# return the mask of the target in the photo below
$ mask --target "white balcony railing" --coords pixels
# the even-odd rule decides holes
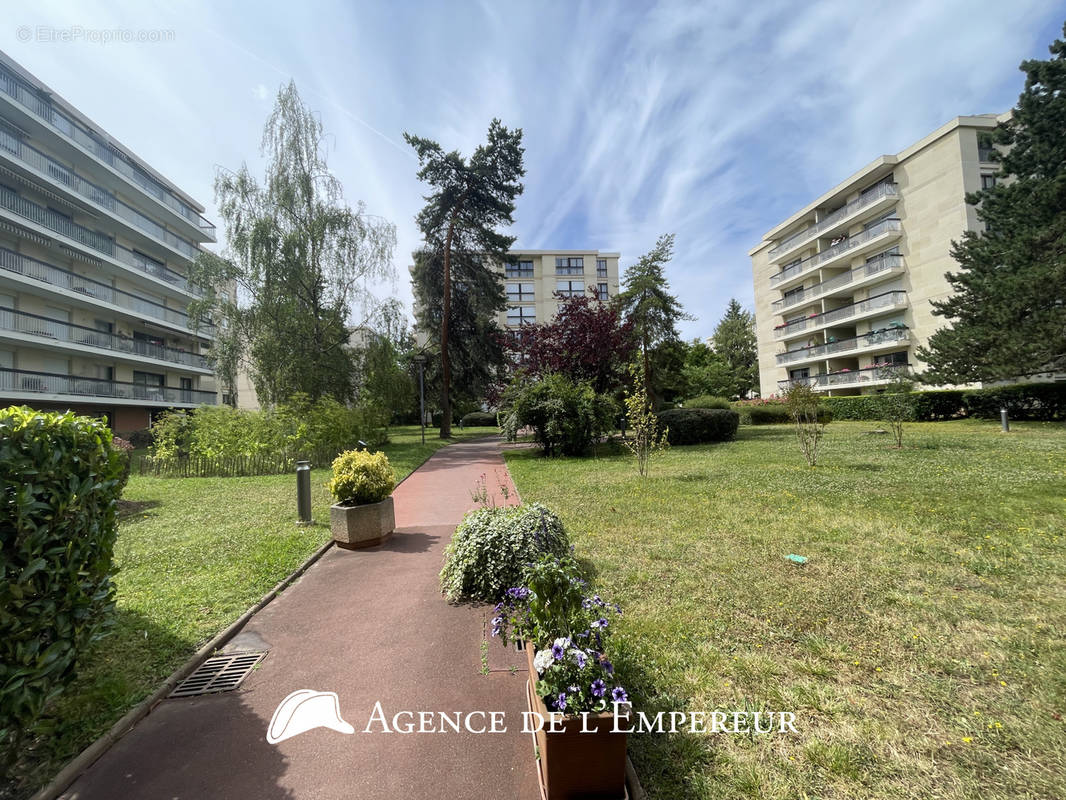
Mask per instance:
[[[844,220],[859,213],[864,209],[884,199],[898,197],[898,189],[896,183],[882,183],[872,190],[856,199],[809,227],[790,236],[768,251],[768,256],[772,259],[788,252],[829,230]]]
[[[780,366],[830,357],[844,353],[858,352],[909,341],[909,330],[901,326],[894,326],[859,336],[788,351],[776,355],[776,363]]]
[[[786,390],[792,385],[799,384],[805,384],[816,390],[826,390],[836,388],[889,383],[898,377],[910,374],[909,365],[899,365],[877,366],[854,370],[843,370],[831,373],[810,376],[803,378],[790,378],[778,382],[779,389]]]
[[[171,387],[41,372],[0,368],[0,392],[26,393],[129,400],[161,406],[172,405],[217,405],[217,393],[187,388]]]
[[[792,293],[772,304],[772,309],[778,313],[786,309],[818,298],[837,289],[857,283],[878,274],[902,268],[904,264],[902,255],[889,253],[877,257],[854,269],[817,284]]]
[[[788,267],[770,277],[771,286],[777,285],[781,283],[837,258],[846,253],[862,246],[874,239],[886,233],[902,230],[900,220],[896,219],[887,219],[812,256]]]
[[[794,320],[774,329],[774,338],[781,339],[791,336],[798,332],[819,328],[823,326],[858,317],[883,309],[906,304],[906,291],[894,290],[870,298],[819,314],[814,314],[806,318]]]

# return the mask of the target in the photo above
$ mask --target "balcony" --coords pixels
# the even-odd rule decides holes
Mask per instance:
[[[161,203],[180,216],[210,241],[215,241],[216,233],[215,226],[149,175],[130,158],[116,149],[101,137],[83,128],[58,110],[33,87],[0,65],[0,90],[49,126],[123,176],[146,194]]]
[[[834,356],[847,356],[908,342],[910,338],[909,331],[906,327],[899,325],[886,328],[860,336],[788,351],[776,355],[776,362],[778,366],[814,361]]]
[[[852,287],[860,285],[868,279],[878,275],[887,276],[903,270],[904,263],[902,256],[897,254],[883,254],[855,269],[788,295],[772,304],[773,311],[778,314],[787,309],[818,298],[844,287]]]
[[[22,197],[6,187],[0,186],[0,207],[37,225],[61,235],[89,249],[103,254],[122,264],[148,274],[194,296],[202,296],[202,291],[199,287],[191,285],[184,276],[169,269],[164,265],[117,244],[113,239],[73,222],[68,218]]]
[[[85,347],[93,350],[114,352],[123,355],[186,366],[195,369],[209,371],[210,367],[206,359],[201,355],[136,339],[12,309],[0,307],[0,338],[6,332],[19,334],[17,341],[26,341],[28,336],[47,344],[65,344],[76,345],[75,350]]]
[[[555,275],[583,275],[584,271],[583,266],[555,266]]]
[[[173,309],[103,283],[28,257],[0,247],[0,269],[73,292],[98,301],[110,304],[134,313],[170,323],[202,336],[211,337],[216,335],[216,326],[211,323],[202,323],[196,328],[188,314],[177,309]]]
[[[108,191],[86,180],[71,169],[23,142],[4,127],[0,127],[0,154],[6,153],[23,164],[118,217],[140,231],[191,259],[195,259],[200,252],[197,246],[178,236],[121,201]]]
[[[894,183],[882,183],[868,193],[859,197],[811,226],[790,236],[768,251],[768,255],[771,260],[778,260],[786,254],[814,238],[831,233],[833,229],[859,216],[861,212],[873,210],[890,204],[886,201],[898,200],[898,186]]]
[[[891,238],[888,234],[899,233],[901,229],[900,219],[887,219],[853,236],[775,274],[770,277],[770,286],[778,286],[819,266],[825,265],[849,253],[858,254],[869,248],[872,243],[882,237]]]
[[[155,405],[160,407],[175,406],[217,405],[217,392],[123,382],[93,378],[5,368],[0,368],[0,394],[6,395],[37,394],[78,398],[82,400],[106,399],[132,405]]]
[[[792,336],[799,332],[810,331],[846,320],[858,319],[871,314],[906,306],[906,291],[897,290],[877,295],[870,298],[819,314],[813,314],[809,317],[789,322],[775,328],[774,339],[784,339]]]
[[[779,389],[786,390],[793,384],[805,384],[817,391],[823,391],[838,388],[860,388],[864,386],[879,385],[890,383],[899,376],[910,374],[909,365],[874,366],[855,370],[843,370],[831,373],[810,376],[805,378],[786,379],[778,382]]]

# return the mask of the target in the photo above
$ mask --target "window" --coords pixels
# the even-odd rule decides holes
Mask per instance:
[[[865,262],[868,264],[882,260],[891,256],[900,255],[900,249],[898,245],[876,255],[868,257]]]
[[[602,282],[597,284],[596,295],[597,299],[602,300],[607,300],[609,296],[608,287],[608,283]]]
[[[531,261],[520,261],[516,263],[510,263],[505,265],[505,274],[507,278],[516,278],[533,277],[534,272],[533,267],[533,262]]]
[[[603,278],[607,277],[607,259],[597,259],[597,277]]]
[[[801,368],[799,369],[794,369],[789,371],[789,376],[791,380],[805,379],[810,377],[810,368]]]
[[[556,282],[556,293],[563,297],[572,297],[584,295],[584,281],[574,281],[560,280]]]
[[[860,192],[860,196],[866,196],[876,191],[882,186],[895,183],[893,177],[891,174],[876,182]]]
[[[133,371],[133,383],[147,386],[160,387],[164,385],[165,378],[164,374],[148,373],[149,372]]]
[[[512,306],[507,308],[507,325],[514,325],[530,324],[535,322],[535,310],[533,307],[521,306]]]
[[[981,174],[981,188],[986,190],[995,187],[997,183],[997,176],[993,174]]]
[[[803,284],[795,288],[788,290],[783,293],[783,299],[787,301],[798,300],[802,299],[803,293]]]
[[[899,220],[895,215],[895,210],[892,210],[881,216],[864,224],[864,231],[868,230],[884,222],[891,220]]]
[[[513,303],[534,301],[534,283],[506,283],[506,292],[508,301]]]
[[[875,357],[875,364],[883,366],[899,366],[908,364],[908,354],[906,350],[901,352],[889,353]]]
[[[987,163],[993,161],[995,150],[991,135],[986,133],[979,133],[977,138],[978,142],[978,155],[979,161]]]
[[[578,275],[583,274],[583,257],[556,257],[556,275]]]

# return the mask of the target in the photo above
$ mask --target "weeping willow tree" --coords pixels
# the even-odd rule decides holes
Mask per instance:
[[[352,207],[345,201],[341,184],[327,167],[322,124],[303,104],[293,81],[280,90],[262,136],[261,153],[268,163],[262,180],[257,179],[245,163],[235,172],[219,169],[214,190],[228,245],[222,257],[204,253],[193,268],[193,279],[207,289],[205,297],[191,307],[198,316],[210,315],[219,321],[219,333],[211,353],[222,387],[235,398],[237,372],[246,366],[261,404],[273,405],[301,392],[314,400],[328,396],[345,403],[353,398],[356,367],[348,344],[351,310],[358,305],[366,313],[375,306],[369,283],[394,278],[392,256],[396,240],[395,225],[367,213],[363,202]]]

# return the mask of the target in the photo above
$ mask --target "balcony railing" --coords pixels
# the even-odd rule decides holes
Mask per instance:
[[[768,251],[768,255],[772,258],[788,251],[832,228],[841,221],[858,213],[863,209],[888,197],[898,197],[898,189],[896,183],[882,183],[872,190],[856,199],[809,227],[790,236]]]
[[[555,275],[583,275],[584,271],[583,266],[555,266]]]
[[[56,109],[31,86],[0,65],[0,90],[69,139],[90,152],[97,158],[123,175],[152,197],[166,205],[214,240],[216,227],[145,172],[128,157],[110,145],[97,135],[88,131]]]
[[[894,290],[832,310],[787,323],[781,326],[776,327],[774,333],[776,338],[782,338],[792,335],[797,332],[817,328],[825,325],[859,316],[880,309],[902,304],[906,302],[906,292],[901,290]]]
[[[839,353],[863,350],[884,345],[909,341],[909,330],[902,326],[894,326],[860,336],[787,351],[776,356],[777,365],[785,365],[797,362],[829,357]]]
[[[783,380],[778,382],[779,389],[788,389],[791,385],[804,384],[816,389],[828,389],[840,387],[848,387],[866,384],[890,382],[896,378],[909,373],[909,364],[877,366],[854,370],[843,370],[831,373],[810,376],[805,378],[794,378]]]
[[[780,283],[836,258],[847,251],[854,249],[887,232],[901,230],[900,219],[888,219],[876,224],[862,232],[793,265],[770,277],[770,282],[772,286]]]
[[[180,237],[116,198],[112,193],[86,180],[71,169],[23,142],[4,127],[0,127],[0,148],[36,170],[63,184],[75,192],[118,216],[137,228],[192,259],[197,257],[199,250],[195,245]]]
[[[885,271],[903,267],[903,258],[898,253],[883,254],[859,267],[820,283],[792,293],[772,304],[772,308],[776,313],[801,303],[816,299],[827,293]]]
[[[60,374],[0,368],[0,394],[7,392],[27,392],[88,398],[123,399],[170,405],[216,405],[218,401],[216,392],[162,386],[158,386]]]
[[[169,269],[162,264],[139,254],[118,244],[111,238],[77,224],[64,216],[24,198],[6,187],[0,186],[0,206],[39,225],[71,239],[88,248],[104,254],[122,263],[151,275],[194,295],[202,296],[202,290],[188,282],[184,276]]]
[[[201,355],[136,339],[8,308],[0,307],[0,331],[8,331],[47,340],[80,345],[174,363],[201,369],[210,369],[207,360]]]
[[[171,323],[207,336],[215,336],[217,327],[211,323],[202,323],[196,329],[188,314],[177,309],[173,309],[103,283],[28,257],[0,247],[0,269],[55,286],[144,315]]]

